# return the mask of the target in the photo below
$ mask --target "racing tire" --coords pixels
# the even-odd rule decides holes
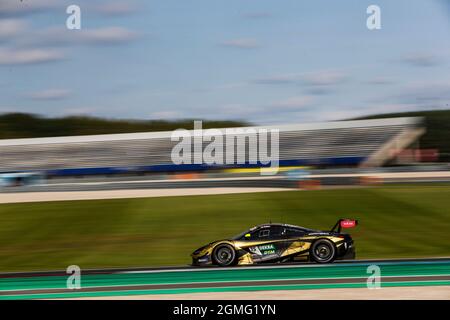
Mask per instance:
[[[224,267],[230,266],[235,264],[236,258],[236,252],[235,250],[231,245],[227,244],[220,244],[214,249],[212,257],[213,259],[213,263],[219,266]]]
[[[334,261],[336,257],[337,253],[335,245],[329,240],[325,239],[319,239],[312,244],[310,251],[310,256],[312,260],[318,263],[330,263]]]

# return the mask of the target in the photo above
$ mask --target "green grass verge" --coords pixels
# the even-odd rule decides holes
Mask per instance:
[[[340,216],[360,219],[360,225],[351,232],[356,242],[358,258],[388,258],[450,256],[450,185],[445,185],[431,186],[397,186],[370,188],[240,194],[133,199],[49,202],[44,203],[0,204],[0,271],[44,270],[65,269],[68,265],[77,264],[83,268],[175,265],[191,263],[189,255],[196,248],[213,240],[229,237],[242,231],[251,226],[269,221],[296,224],[319,229],[329,229]]]

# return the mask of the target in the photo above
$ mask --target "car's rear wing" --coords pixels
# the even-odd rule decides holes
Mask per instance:
[[[339,219],[330,231],[331,232],[335,232],[339,233],[341,232],[341,228],[353,228],[357,226],[358,224],[358,220],[348,219],[341,219],[343,218]]]

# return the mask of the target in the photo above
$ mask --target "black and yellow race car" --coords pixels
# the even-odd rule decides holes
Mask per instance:
[[[272,223],[256,226],[232,238],[212,242],[192,252],[192,264],[196,266],[212,265],[225,266],[281,262],[306,261],[313,261],[319,263],[330,263],[337,259],[355,259],[354,243],[350,235],[346,233],[341,233],[341,228],[351,228],[357,225],[357,220],[340,219],[330,231],[321,231],[288,224]]]

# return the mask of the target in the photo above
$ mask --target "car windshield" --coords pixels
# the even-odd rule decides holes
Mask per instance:
[[[246,235],[244,234],[250,233],[253,229],[254,228],[250,229],[240,233],[237,235],[231,238],[231,240],[238,240],[244,237]]]

